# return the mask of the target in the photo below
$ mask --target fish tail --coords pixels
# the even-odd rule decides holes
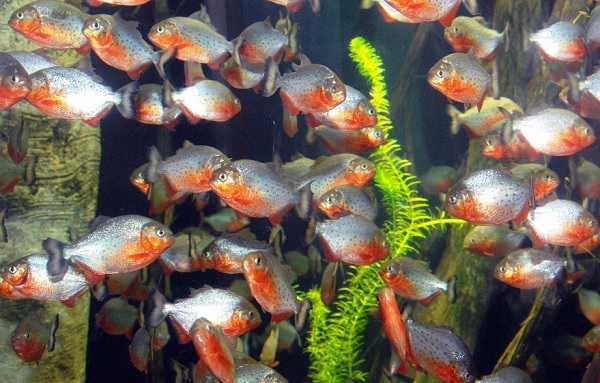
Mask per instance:
[[[154,57],[153,62],[157,71],[162,79],[165,80],[167,77],[165,72],[164,65],[174,57],[177,51],[177,48],[173,46],[160,51],[156,53]]]
[[[281,76],[279,70],[277,63],[271,58],[268,58],[266,64],[266,69],[263,84],[262,92],[263,96],[268,97],[272,96],[278,88],[278,83]]]
[[[237,65],[241,67],[242,65],[242,60],[240,56],[239,50],[244,40],[242,37],[238,37],[232,41],[232,49],[231,54],[233,58]]]
[[[49,254],[47,266],[47,271],[51,277],[51,282],[56,282],[62,280],[68,268],[68,261],[64,255],[64,247],[67,245],[53,238],[47,238],[41,243],[46,252]]]
[[[170,107],[174,106],[174,102],[172,98],[173,90],[174,90],[172,85],[168,79],[164,81],[163,86],[163,102],[165,106]],[[186,77],[186,83],[188,79]]]
[[[508,32],[510,24],[508,20],[505,25],[505,27],[502,33],[503,40],[504,46],[504,50],[505,52],[509,52],[510,46],[509,42],[510,44],[509,36]]]
[[[32,186],[35,181],[36,177],[35,174],[35,170],[37,163],[37,156],[36,158],[35,156],[30,158],[25,162],[23,178],[24,181],[27,186]]]
[[[0,210],[0,242],[8,243],[8,236],[7,231],[5,225],[5,217],[8,210],[8,205],[4,205]]]
[[[316,226],[318,223],[316,218],[314,214],[312,215],[311,215],[305,235],[305,244],[307,245],[313,242],[317,234],[316,231]]]
[[[288,33],[288,52],[293,56],[297,55],[299,51],[298,41],[297,38],[298,28],[298,24],[294,23]]]
[[[55,314],[50,324],[49,335],[47,346],[48,351],[51,352],[54,350],[56,341],[56,337],[55,335],[59,325],[59,314]]]
[[[295,328],[299,333],[303,332],[306,327],[308,316],[310,315],[310,311],[312,307],[312,302],[306,297],[301,303],[297,301],[297,313],[295,316]]]
[[[297,205],[297,210],[298,216],[304,220],[308,220],[311,214],[312,208],[313,193],[311,188],[312,182],[303,186],[299,191],[299,197]]]
[[[448,296],[449,301],[453,304],[455,303],[457,294],[456,291],[456,284],[458,279],[456,275],[452,275],[447,281],[447,288],[446,292]]]
[[[467,9],[471,15],[475,15],[479,14],[479,8],[476,0],[462,0],[462,2]]]
[[[372,0],[361,0],[360,4],[360,8],[363,9],[369,9],[373,7],[374,5],[374,1]]]
[[[146,317],[146,325],[153,328],[158,326],[162,322],[163,322],[167,315],[163,313],[164,306],[167,302],[166,298],[156,289],[154,289],[150,296],[150,300],[148,302],[148,309]]]
[[[495,58],[492,63],[491,78],[492,79],[491,86],[491,91],[492,97],[497,101],[500,97],[501,92],[500,87],[500,78],[499,59]]]
[[[117,108],[121,114],[124,118],[131,119],[135,118],[136,114],[133,102],[133,94],[135,94],[138,88],[138,82],[133,82],[126,85],[117,91],[120,101],[116,104]]]
[[[161,156],[157,149],[154,145],[150,150],[149,158],[150,160],[148,168],[146,174],[147,179],[150,183],[154,183],[158,180],[160,173],[158,169],[158,164],[162,161]]]
[[[447,107],[447,113],[451,119],[451,123],[450,130],[452,135],[456,135],[459,131],[461,122],[460,117],[460,112],[457,108],[450,104],[448,104]]]

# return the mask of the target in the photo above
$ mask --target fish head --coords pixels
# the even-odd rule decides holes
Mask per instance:
[[[86,20],[83,25],[82,32],[95,46],[105,47],[109,45],[113,39],[113,34],[111,26],[108,20],[101,15],[94,15]]]
[[[371,147],[377,147],[385,143],[385,135],[383,131],[379,126],[375,125],[376,126],[370,126],[366,128],[364,128],[364,132]]]
[[[205,183],[209,180],[216,170],[222,169],[220,168],[231,163],[230,159],[224,155],[220,154],[214,154],[206,161],[202,167],[198,169],[198,179]]]
[[[536,197],[539,195],[545,196],[553,192],[559,186],[560,182],[559,178],[556,172],[555,172],[550,169],[544,169],[537,172],[534,177],[534,193]]]
[[[2,297],[8,299],[17,299],[24,298],[23,294],[22,294],[18,291],[9,283],[2,278],[0,276],[0,297]]]
[[[476,207],[474,202],[473,197],[470,191],[460,183],[450,189],[445,199],[444,207],[447,212],[457,217],[461,218],[466,217],[470,217],[472,210]]]
[[[508,284],[512,285],[510,281],[517,280],[519,275],[520,267],[519,263],[512,259],[505,257],[496,267],[494,271],[494,277],[499,280]]]
[[[245,299],[243,299],[241,303],[235,308],[231,320],[231,329],[224,334],[227,335],[231,335],[238,336],[254,329],[262,324],[262,320],[259,311],[250,302]]]
[[[9,26],[18,32],[23,33],[27,33],[35,31],[39,29],[42,24],[41,16],[39,12],[33,4],[28,4],[14,11],[11,16],[8,22]]]
[[[582,238],[586,239],[594,236],[599,233],[598,221],[589,211],[585,210],[580,212],[575,225],[575,231],[577,234],[577,238]]]
[[[379,274],[385,282],[389,285],[394,284],[392,283],[402,271],[398,264],[396,259],[391,259],[381,265],[378,271]]]
[[[213,191],[222,198],[234,198],[239,195],[243,194],[244,189],[244,181],[241,173],[230,165],[226,165],[213,172],[212,176],[209,180],[209,185]]]
[[[175,239],[171,230],[166,226],[156,222],[152,222],[144,225],[141,232],[141,242],[143,247],[151,253],[161,253],[174,243]]]
[[[175,23],[168,20],[163,21],[158,23],[153,26],[148,34],[149,40],[156,46],[161,49],[165,49],[170,47],[179,45],[181,41],[180,33]]]
[[[25,362],[31,362],[33,361],[38,362],[44,350],[45,346],[35,335],[35,334],[32,330],[31,326],[27,326],[19,325],[11,334],[11,345],[16,354]]]
[[[360,101],[356,107],[353,114],[354,114],[353,119],[361,124],[361,126],[372,126],[377,124],[377,113],[375,109],[368,99]]]
[[[372,179],[375,174],[376,170],[375,165],[370,161],[366,159],[358,157],[360,158],[353,159],[349,164],[347,168],[347,176],[349,181],[351,185],[358,187],[362,187],[368,182]]]
[[[502,145],[500,135],[498,132],[491,132],[486,134],[485,138],[481,141],[481,153],[487,156],[494,155],[499,155],[502,149]]]
[[[2,272],[1,277],[7,282],[13,286],[18,286],[23,284],[27,281],[29,274],[29,264],[26,256],[13,262],[6,266]]]
[[[428,81],[431,86],[435,89],[443,93],[444,90],[452,89],[456,86],[455,84],[457,76],[456,71],[451,62],[446,61],[442,59],[428,71]]]
[[[270,276],[269,262],[267,258],[267,254],[260,251],[255,251],[247,254],[244,258],[243,262],[243,266],[244,276],[248,275],[252,281],[253,284],[260,284],[264,280],[268,280]]]
[[[321,211],[327,215],[330,219],[334,219],[337,214],[341,213],[346,210],[347,203],[343,194],[340,190],[332,189],[321,196],[318,202],[318,206]]]
[[[222,259],[225,255],[219,250],[219,246],[214,242],[212,242],[203,250],[199,258],[199,262],[200,270],[204,272],[207,269],[212,268],[216,268],[219,264],[219,259]]]
[[[146,163],[133,171],[130,177],[130,182],[139,190],[143,193],[147,194],[150,187],[150,183],[148,183],[146,179],[147,179],[146,172],[148,168],[150,163]]]
[[[0,92],[2,99],[10,99],[16,102],[21,100],[27,96],[32,90],[32,80],[25,70],[18,62],[13,62],[0,68]]]
[[[325,77],[320,87],[320,98],[323,105],[328,105],[332,108],[338,105],[343,102],[346,98],[346,87],[335,73],[331,72],[327,77]]]
[[[577,142],[579,143],[580,148],[584,148],[590,145],[595,142],[596,138],[593,128],[586,123],[576,125],[574,134]]]

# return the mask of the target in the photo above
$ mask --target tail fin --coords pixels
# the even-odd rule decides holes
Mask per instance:
[[[47,266],[47,270],[50,276],[50,280],[53,282],[57,282],[62,280],[68,269],[68,260],[64,256],[63,249],[67,245],[57,240],[52,238],[46,238],[42,243],[43,247],[49,255]]]
[[[50,353],[54,350],[56,341],[56,336],[55,336],[57,329],[59,325],[59,314],[55,314],[51,322],[49,332],[49,338],[47,344],[47,348]]]
[[[138,88],[138,82],[133,82],[126,85],[117,91],[119,95],[120,102],[116,105],[118,109],[122,116],[128,119],[132,119],[135,118],[136,114],[135,108],[133,102],[133,94],[135,94]]]
[[[456,135],[459,131],[461,123],[460,116],[460,112],[457,108],[450,104],[448,104],[447,107],[447,113],[451,119],[451,123],[450,130],[452,135]]]
[[[156,327],[162,322],[163,322],[167,315],[163,313],[164,306],[167,302],[165,297],[156,289],[154,289],[151,294],[148,303],[148,311],[146,317],[146,324],[150,327]]]
[[[149,154],[150,160],[149,165],[146,171],[146,177],[149,182],[152,183],[156,182],[159,178],[160,172],[159,174],[158,166],[162,159],[160,154],[154,145],[150,150],[150,156]]]
[[[301,303],[298,312],[295,316],[295,328],[300,334],[306,327],[307,320],[310,313],[310,309],[312,308],[312,302],[306,297]]]
[[[455,303],[456,299],[456,287],[457,277],[458,276],[454,275],[448,279],[447,282],[447,290],[446,292],[448,296],[449,301],[453,304]]]
[[[311,214],[312,207],[313,193],[311,188],[312,182],[305,185],[300,189],[299,194],[299,201],[297,205],[297,210],[298,216],[304,220],[308,220]]]
[[[263,96],[268,97],[272,96],[278,88],[278,82],[281,76],[276,62],[272,58],[268,58],[266,64],[266,69],[264,78],[262,92]]]
[[[166,80],[167,76],[164,67],[165,63],[169,61],[176,55],[177,51],[177,47],[170,47],[156,53],[156,55],[153,62],[157,71],[162,79]]]

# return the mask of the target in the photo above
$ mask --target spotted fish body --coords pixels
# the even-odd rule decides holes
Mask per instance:
[[[505,115],[497,108],[501,107],[511,113],[516,111],[522,115],[523,111],[520,106],[513,101],[505,97],[501,97],[497,100],[491,97],[486,97],[480,111],[476,107],[472,107],[463,112],[461,112],[452,105],[448,105],[447,112],[452,120],[451,127],[451,134],[457,134],[461,125],[465,127],[468,136],[472,139],[483,136],[494,126],[499,122],[505,120]]]
[[[82,31],[90,42],[92,49],[104,63],[110,66],[120,70],[126,71],[132,79],[136,79],[140,77],[141,73],[154,63],[158,63],[159,55],[152,48],[142,37],[141,33],[137,29],[138,22],[126,21],[118,16],[102,15],[95,15],[90,17],[85,21]]]
[[[169,228],[158,222],[146,217],[135,215],[123,215],[101,221],[91,232],[70,245],[62,244],[55,240],[49,238],[43,243],[50,256],[48,269],[52,275],[60,275],[68,261],[83,269],[90,281],[97,282],[107,274],[118,274],[138,270],[148,265],[158,258],[162,252],[174,242],[174,237]]]
[[[284,48],[290,44],[290,37],[278,30],[273,28],[269,17],[263,22],[257,22],[250,25],[242,31],[238,38],[242,40],[239,46],[239,54],[241,59],[251,63],[264,65],[269,57],[271,57],[278,61]],[[295,35],[296,26],[291,32]]]
[[[221,66],[220,72],[222,77],[227,81],[229,85],[237,89],[249,89],[251,88],[258,92],[263,81],[264,77],[264,65],[249,63],[242,61],[239,65],[232,56]]]
[[[262,241],[255,240],[239,234],[231,233],[225,233],[220,236],[207,245],[200,257],[201,270],[214,269],[220,272],[228,274],[239,274],[243,273],[243,262],[246,255],[252,252],[259,252],[272,255],[274,254],[274,247]]]
[[[556,172],[540,164],[533,164],[522,164],[512,167],[510,171],[514,178],[520,180],[528,185],[533,181],[533,193],[536,202],[540,202],[547,196],[551,194],[556,190],[560,183],[560,180]]]
[[[550,253],[544,251],[531,248],[527,248],[514,251],[502,259],[495,268],[494,273],[494,277],[511,286],[522,289],[533,289],[541,287],[550,287],[555,284],[560,274],[566,265],[566,261]]]
[[[222,152],[217,149],[210,146],[200,145],[194,145],[187,140],[181,149],[177,150],[176,154],[161,161],[157,150],[152,150],[150,165],[147,171],[148,180],[153,183],[161,177],[166,184],[168,194],[172,195],[179,192],[194,193],[206,192],[211,190],[209,181],[214,172],[231,162]]]
[[[370,220],[361,216],[351,214],[335,220],[326,220],[316,224],[316,234],[320,237],[325,253],[325,260],[329,262],[341,261],[349,264],[358,265],[364,265],[371,264],[386,257],[389,253],[390,249],[389,243],[380,229]]]
[[[220,382],[229,383],[234,383],[235,369],[232,353],[225,339],[221,334],[220,330],[214,326],[205,318],[200,318],[194,323],[190,332],[195,349],[200,361]]]
[[[224,61],[229,54],[233,52],[234,46],[215,30],[212,26],[190,17],[173,17],[155,24],[151,29],[148,36],[152,43],[160,49],[166,49],[172,47],[176,48],[176,58],[182,61],[207,64],[213,69],[217,69],[220,63]]]
[[[144,84],[139,87],[136,93],[133,97],[133,106],[135,110],[135,119],[145,124],[158,125],[165,125],[168,129],[173,130],[174,126],[179,122],[182,112],[180,108],[176,105],[169,107],[165,105],[163,97],[163,86],[156,84]]]
[[[195,321],[200,318],[205,318],[215,326],[221,329],[226,337],[232,339],[242,335],[260,325],[261,321],[259,313],[251,303],[241,296],[231,291],[206,286],[198,290],[192,290],[191,296],[172,303],[167,303],[164,297],[156,289],[151,296],[153,309],[147,320],[148,326],[155,327],[169,315],[180,343],[190,342],[190,331]]]
[[[106,4],[124,6],[136,6],[141,5],[153,0],[86,0],[87,3],[91,6],[97,7]]]
[[[128,95],[136,88],[133,83],[116,92],[108,87],[97,82],[88,74],[77,69],[56,66],[41,70],[31,75],[32,89],[26,98],[27,101],[44,113],[56,118],[67,119],[80,119],[93,126],[97,125],[101,119],[109,113],[112,107],[116,105],[125,117],[132,117],[133,112],[128,102]]]
[[[373,199],[360,188],[350,185],[342,185],[334,188],[322,195],[318,202],[318,208],[331,219],[335,219],[350,214],[354,214],[362,216],[372,221],[376,218],[377,210]]]
[[[310,183],[314,201],[318,201],[324,193],[338,186],[347,185],[352,185],[358,187],[362,187],[374,177],[375,173],[375,165],[370,161],[355,154],[345,153],[341,153],[318,160],[310,167],[310,170],[300,177],[297,183],[297,189],[299,189]]]
[[[0,110],[5,109],[24,99],[30,92],[32,88],[31,80],[26,70],[17,59],[7,53],[0,53]]]
[[[449,26],[460,5],[460,0],[388,0],[389,4],[405,16],[420,22],[435,21],[439,21],[444,26]]]
[[[165,97],[165,103],[169,106],[173,104],[177,105],[183,112],[190,123],[195,124],[202,120],[215,121],[220,122],[227,121],[240,112],[241,108],[239,99],[224,85],[217,81],[205,79],[201,79],[193,85],[176,90],[172,89],[169,83],[166,84]]]
[[[576,170],[577,178],[577,187],[582,198],[596,199],[600,199],[600,167],[593,163],[582,158]]]
[[[243,260],[243,269],[244,277],[254,297],[260,305],[263,310],[271,314],[271,323],[278,323],[299,312],[300,308],[300,304],[292,287],[286,271],[280,261],[271,254],[260,252],[249,252]]]
[[[545,61],[551,62],[555,60],[560,61],[569,62],[581,60],[586,55],[586,48],[583,34],[584,30],[580,25],[565,21],[560,21],[536,32],[530,36],[530,41],[536,45]]]
[[[444,206],[447,212],[472,224],[479,225],[494,225],[510,221],[519,223],[524,220],[529,209],[532,197],[529,188],[519,181],[515,180],[508,174],[502,171],[494,169],[486,169],[476,172],[461,180],[450,189],[446,197]]]
[[[44,56],[35,52],[19,51],[12,51],[7,53],[18,61],[29,75],[33,74],[39,70],[48,68],[53,67],[59,65],[50,61]]]
[[[90,16],[75,7],[65,2],[54,0],[38,0],[23,6],[14,11],[8,22],[9,26],[33,42],[46,48],[61,49],[74,48],[79,54],[86,54],[90,48],[88,39],[82,34],[83,23]]]
[[[86,292],[89,283],[83,275],[75,271],[72,267],[68,267],[61,281],[53,282],[50,275],[47,270],[48,255],[34,254],[15,260],[4,268],[1,275],[3,279],[14,287],[19,293],[28,298],[40,300],[59,301],[67,306],[72,307],[75,300]]]
[[[324,125],[332,129],[343,131],[354,131],[375,125],[377,122],[377,115],[375,109],[367,97],[359,91],[350,86],[346,85],[346,97],[344,101],[327,112],[321,113],[316,113],[307,115],[307,119],[312,128],[320,125]]]
[[[315,128],[315,132],[320,138],[325,147],[332,153],[336,152],[357,153],[363,153],[371,151],[383,144],[385,141],[385,135],[381,128],[377,125],[366,127],[356,131],[342,131],[330,128],[324,125],[320,125]]]
[[[491,86],[491,76],[478,62],[467,54],[463,53],[454,53],[444,57],[431,68],[428,73],[428,81],[431,86],[451,100],[467,104],[477,104],[478,110],[481,110],[484,99]]]
[[[455,52],[466,53],[470,52],[475,56],[481,59],[484,64],[490,62],[495,56],[500,46],[504,39],[505,31],[501,33],[489,28],[485,24],[485,20],[481,17],[470,17],[460,16],[453,19],[451,25],[445,28],[444,37],[449,44],[451,45]]]
[[[11,340],[11,345],[16,354],[26,363],[35,362],[37,366],[47,346],[49,351],[53,351],[55,343],[55,333],[58,326],[58,314],[55,315],[50,324],[46,324],[41,320],[39,312],[31,313],[21,320],[10,336]]]
[[[506,256],[520,247],[523,243],[526,237],[524,234],[510,230],[504,225],[497,225],[493,226],[477,226],[470,230],[465,237],[463,243],[463,248],[478,255],[486,257],[499,257]]]
[[[280,221],[281,217],[300,202],[298,193],[289,185],[274,171],[265,164],[252,160],[237,160],[215,171],[209,181],[212,190],[232,208],[240,213],[249,217],[268,217],[271,222],[275,224]]]
[[[530,210],[525,224],[529,230],[535,247],[540,247],[544,244],[549,244],[561,246],[574,246],[593,236],[599,232],[598,222],[593,215],[579,204],[570,200],[556,199],[534,209]]]
[[[502,368],[495,373],[491,375],[487,375],[476,381],[478,383],[508,383],[506,382],[515,383],[535,383],[532,379],[527,373],[520,369],[515,367],[507,366]]]
[[[126,300],[119,297],[113,297],[105,302],[95,315],[96,326],[105,332],[111,335],[124,335],[129,332],[129,338],[133,333],[133,327],[136,323],[138,318],[138,309],[134,306],[130,305]]]
[[[449,329],[445,328],[439,328],[423,324],[416,323],[411,318],[405,324],[407,331],[409,343],[409,350],[407,354],[410,361],[430,375],[441,382],[450,383],[471,383],[475,381],[476,375],[475,366],[471,355],[467,347],[463,341]]]
[[[385,287],[380,290],[378,295],[379,309],[382,319],[382,329],[390,343],[400,362],[400,366],[395,371],[395,373],[405,373],[408,369],[406,362],[407,338],[405,326],[395,298],[394,293],[390,288]]]
[[[383,264],[379,270],[379,274],[386,283],[395,293],[404,298],[412,300],[416,300],[423,305],[429,304],[440,292],[445,291],[450,294],[453,287],[449,282],[442,281],[429,271],[428,265],[424,262],[407,257],[399,257],[390,260]]]
[[[513,135],[509,141],[505,143],[501,135],[501,132],[496,129],[490,131],[486,134],[481,142],[481,153],[485,156],[494,159],[498,161],[507,162],[522,161],[530,158],[529,156],[528,145],[520,139],[517,135]]]
[[[567,156],[575,153],[592,144],[596,139],[594,131],[586,121],[576,114],[568,110],[557,108],[548,108],[533,115],[517,119],[513,121],[513,129],[522,141],[526,142],[529,145],[531,154],[540,153],[552,156]]]
[[[0,278],[0,297],[7,299],[26,299],[27,297],[28,296],[24,295],[17,290],[9,283],[1,277]]]

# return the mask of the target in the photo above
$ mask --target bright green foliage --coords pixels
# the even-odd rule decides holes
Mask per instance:
[[[333,309],[329,309],[321,301],[319,288],[315,288],[306,293],[313,305],[310,316],[310,327],[308,331],[306,352],[310,353],[310,377],[316,382],[330,382],[367,381],[368,375],[363,369],[364,357],[364,331],[368,322],[368,315],[377,309],[377,293],[385,285],[377,273],[383,261],[367,266],[351,266],[343,287],[339,289]],[[388,138],[387,142],[374,151],[371,157],[377,168],[374,181],[382,195],[382,203],[387,216],[382,228],[391,246],[391,257],[405,256],[409,251],[418,251],[418,240],[426,235],[429,229],[436,225],[464,222],[460,220],[431,217],[427,200],[419,196],[416,190],[418,179],[407,170],[412,164],[399,156],[400,146],[395,139]],[[372,46],[363,37],[356,37],[350,43],[350,56],[357,64],[359,73],[364,76],[371,87],[371,102],[377,111],[379,124],[387,136],[393,127],[389,118],[389,105],[383,73],[383,64]]]

